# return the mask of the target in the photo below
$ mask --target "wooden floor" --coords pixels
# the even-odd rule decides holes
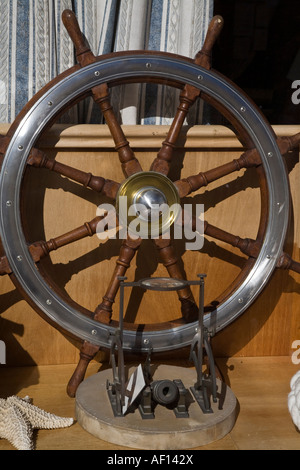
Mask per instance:
[[[287,407],[287,396],[290,391],[290,379],[298,371],[300,366],[293,364],[290,357],[236,358],[218,359],[217,363],[227,383],[237,397],[239,410],[236,423],[231,432],[222,439],[196,449],[214,450],[300,450],[300,432],[295,428]],[[49,412],[66,417],[74,417],[74,400],[68,397],[65,391],[66,385],[76,365],[68,365],[13,368],[1,367],[0,397],[6,397],[12,395],[23,397],[27,395],[33,399],[33,404]],[[128,450],[128,448],[118,446],[99,440],[83,430],[77,422],[69,428],[58,430],[38,430],[35,435],[35,446],[37,450]],[[95,374],[101,366],[95,362],[89,366],[88,375]],[[11,450],[15,449],[5,440],[0,440],[0,450]]]

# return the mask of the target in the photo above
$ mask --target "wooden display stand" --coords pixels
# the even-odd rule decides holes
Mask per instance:
[[[76,396],[76,419],[81,426],[92,435],[98,438],[114,444],[141,449],[160,450],[172,450],[193,448],[208,444],[222,438],[231,431],[235,423],[236,417],[237,400],[231,389],[223,383],[217,380],[218,390],[218,403],[211,402],[212,413],[205,414],[189,393],[188,418],[177,418],[171,409],[158,405],[155,409],[155,419],[149,419],[143,420],[137,410],[122,417],[114,417],[106,391],[106,383],[112,377],[110,368],[92,376],[84,381],[78,388]],[[173,380],[180,377],[186,388],[191,387],[195,380],[195,370],[173,366],[159,365],[155,371],[153,378],[159,380],[167,378]]]

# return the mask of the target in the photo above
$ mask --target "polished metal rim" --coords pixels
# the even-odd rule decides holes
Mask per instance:
[[[263,289],[274,270],[285,240],[289,214],[289,197],[288,182],[282,158],[272,131],[259,112],[244,95],[222,77],[215,72],[204,69],[180,58],[163,56],[158,54],[117,56],[106,59],[75,71],[55,84],[43,94],[23,116],[12,137],[6,152],[0,177],[0,235],[5,252],[14,275],[21,287],[40,311],[59,327],[79,338],[104,347],[110,347],[115,328],[90,319],[65,302],[46,282],[37,269],[29,253],[21,222],[20,209],[20,194],[23,174],[29,152],[47,125],[61,110],[78,97],[97,85],[117,81],[136,79],[146,80],[149,76],[163,81],[172,80],[184,84],[189,84],[200,89],[220,103],[229,111],[248,133],[260,154],[267,182],[269,210],[265,236],[258,256],[250,272],[233,294],[213,311],[205,316],[205,326],[214,333],[220,331],[245,311]],[[158,331],[140,331],[124,330],[124,350],[147,351],[151,345],[153,351],[165,351],[175,349],[189,345],[195,333],[196,323],[192,323]]]

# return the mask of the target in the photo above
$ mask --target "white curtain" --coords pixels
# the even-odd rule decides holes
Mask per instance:
[[[53,78],[63,71],[75,64],[75,56],[73,46],[61,21],[61,15],[64,9],[71,9],[75,12],[82,30],[88,40],[95,56],[114,51],[144,49],[166,51],[192,57],[201,49],[209,21],[213,13],[213,0],[0,0],[0,122],[12,122],[17,114],[34,94]],[[138,89],[134,84],[114,90],[113,103],[119,107],[123,124],[131,124],[168,123],[174,114],[177,103],[173,95],[174,90],[148,85]],[[78,112],[69,114],[67,119],[73,122],[98,122],[102,118],[89,100]],[[201,119],[202,111],[195,107],[195,117]]]

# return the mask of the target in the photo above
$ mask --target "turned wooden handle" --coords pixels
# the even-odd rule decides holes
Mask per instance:
[[[71,39],[76,49],[77,55],[79,55],[89,51],[90,47],[86,39],[82,33],[80,28],[76,17],[73,11],[66,9],[62,14],[62,19],[63,23],[66,28]]]
[[[68,384],[67,389],[67,393],[70,397],[74,398],[76,394],[77,389],[80,384],[84,379],[88,366],[90,362],[95,356],[98,352],[100,348],[94,344],[84,341],[80,353],[80,359],[76,368]]]
[[[167,270],[171,278],[184,279],[183,275],[181,271],[179,261],[176,255],[174,247],[171,240],[160,238],[154,240],[159,253],[160,258],[164,266]],[[198,315],[198,308],[189,285],[188,285],[177,292],[178,296],[181,303],[181,312],[184,319],[189,322],[191,321],[195,321]]]
[[[300,263],[294,260],[291,256],[286,253],[282,253],[277,263],[277,268],[289,270],[293,271],[297,273],[300,273]]]
[[[104,83],[93,88],[92,91],[93,98],[99,107],[104,117],[114,141],[116,150],[118,153],[120,162],[121,162],[123,171],[126,177],[131,176],[131,175],[142,171],[142,169],[132,150],[128,141],[127,140],[115,114],[110,101],[109,89],[106,83]]]
[[[96,309],[94,313],[94,318],[98,321],[104,323],[109,323],[111,319],[112,313],[112,307],[115,300],[116,295],[119,289],[120,283],[120,277],[124,277],[128,268],[129,268],[134,257],[136,253],[140,246],[142,240],[140,238],[136,239],[131,239],[128,235],[128,238],[123,241],[112,278],[104,296],[100,305]]]
[[[215,15],[212,19],[208,27],[208,28],[202,49],[198,53],[195,58],[195,62],[196,64],[206,68],[211,68],[211,55],[213,47],[216,41],[219,36],[224,24],[224,19],[219,15]]]
[[[180,95],[180,102],[176,114],[170,127],[166,138],[162,145],[162,147],[158,153],[156,158],[153,162],[150,169],[157,172],[167,175],[169,171],[171,162],[173,158],[175,146],[179,136],[186,117],[189,110],[201,93],[200,89],[188,84],[186,84]],[[211,69],[211,57],[212,49],[222,29],[224,22],[223,18],[217,14],[210,22],[202,49],[196,54],[195,59],[196,64],[207,69]]]
[[[91,50],[90,46],[86,38],[82,32],[80,28],[76,17],[73,11],[66,9],[62,14],[62,20],[73,43],[76,51],[76,56],[79,63],[82,67],[91,63],[95,62],[95,57]]]

